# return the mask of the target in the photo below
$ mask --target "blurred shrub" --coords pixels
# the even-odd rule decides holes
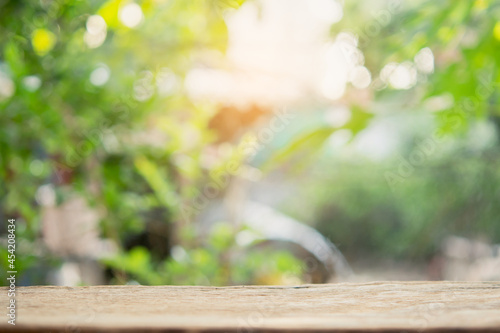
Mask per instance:
[[[17,218],[18,243],[17,262],[20,273],[30,264],[30,253],[39,258],[51,258],[40,239],[44,205],[57,205],[76,194],[84,196],[100,214],[102,235],[122,246],[130,236],[145,231],[152,211],[163,211],[162,215],[151,217],[169,225],[179,222],[181,204],[197,196],[197,189],[211,171],[199,161],[204,146],[214,139],[206,126],[214,111],[213,106],[193,103],[182,86],[185,74],[206,51],[224,52],[227,42],[227,30],[221,15],[225,9],[238,7],[243,1],[212,0],[184,1],[143,1],[133,2],[117,0],[99,1],[13,1],[0,1],[0,122],[5,130],[0,131],[0,174],[5,185],[0,188],[0,215],[3,223],[9,218]],[[151,255],[139,248],[120,257],[127,271],[149,270]],[[37,190],[48,183],[55,190],[56,203]],[[176,233],[180,226],[165,236],[179,242],[183,241]],[[38,280],[25,283],[44,283]],[[144,281],[155,282],[148,277]]]
[[[500,174],[499,169],[500,157],[496,148],[473,152],[458,144],[451,154],[447,154],[440,150],[428,157],[424,164],[415,167],[413,172],[395,182],[389,182],[385,176],[388,172],[395,172],[404,162],[408,163],[408,152],[393,158],[379,162],[360,157],[354,159],[329,156],[315,166],[301,186],[300,202],[291,202],[287,206],[290,213],[314,224],[323,234],[327,236],[351,259],[381,257],[424,261],[439,251],[444,236],[451,234],[500,243],[500,227],[498,220],[500,209],[495,203],[499,194]],[[458,141],[450,138],[447,143]],[[334,162],[335,168],[328,168]]]
[[[103,261],[109,266],[128,275],[140,284],[157,285],[161,284],[200,285],[261,284],[279,284],[300,283],[303,272],[303,266],[300,261],[287,252],[272,250],[257,250],[239,246],[236,242],[236,231],[226,223],[219,223],[213,227],[205,242],[195,247],[187,248],[177,245],[172,248],[172,257],[164,261],[153,264],[148,249],[137,247],[115,258]]]

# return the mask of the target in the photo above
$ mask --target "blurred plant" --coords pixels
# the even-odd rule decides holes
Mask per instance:
[[[433,155],[409,177],[394,187],[388,186],[383,176],[384,171],[400,159],[391,158],[379,163],[362,158],[355,163],[346,158],[328,156],[321,159],[307,176],[307,181],[300,184],[303,191],[301,199],[289,202],[287,212],[302,219],[303,212],[312,217],[318,230],[331,239],[349,259],[370,258],[389,258],[403,260],[425,261],[440,251],[441,243],[445,236],[452,234],[496,243],[500,242],[500,226],[497,220],[500,210],[495,201],[498,194],[500,156],[497,150],[491,147],[482,152],[472,153],[463,142],[452,149],[447,145]],[[336,166],[335,170],[330,172],[323,171],[333,162]]]
[[[184,1],[142,1],[134,2],[117,0],[84,2],[67,0],[49,1],[0,1],[0,122],[5,130],[0,132],[0,173],[5,185],[0,188],[0,212],[3,220],[16,217],[18,226],[18,261],[20,271],[29,265],[30,252],[41,258],[50,256],[45,248],[31,252],[32,247],[41,245],[39,238],[44,205],[53,205],[38,189],[43,185],[53,183],[58,204],[77,193],[84,196],[101,215],[102,235],[122,245],[133,235],[146,229],[149,216],[171,226],[169,236],[174,243],[182,241],[177,233],[184,226],[177,223],[180,203],[196,196],[196,189],[208,176],[209,171],[200,160],[203,147],[214,138],[207,125],[214,111],[212,106],[192,103],[183,87],[184,74],[209,50],[224,52],[227,42],[227,29],[221,15],[225,10],[238,7],[243,1],[212,0]],[[136,263],[153,258],[137,249],[122,255],[133,259],[127,269],[134,271]]]
[[[347,91],[337,102],[349,107],[352,114],[350,121],[340,127],[318,124],[296,136],[276,157],[280,161],[296,158],[298,152],[306,152],[309,157],[330,138],[332,133],[345,129],[349,130],[351,139],[355,138],[355,134],[366,128],[375,115],[383,115],[413,110],[433,112],[440,123],[437,134],[463,134],[478,119],[490,119],[500,131],[500,105],[499,101],[500,61],[496,51],[500,45],[500,4],[495,1],[482,0],[470,1],[443,1],[439,2],[424,0],[409,4],[399,0],[372,1],[368,7],[366,1],[345,2],[344,19],[330,28],[331,37],[345,57],[346,63],[353,68],[349,71]]]
[[[197,188],[206,182],[211,169],[202,162],[203,147],[215,139],[208,126],[214,110],[210,105],[193,104],[182,87],[185,74],[209,49],[224,53],[228,35],[221,13],[229,8],[237,8],[243,1],[214,0],[208,1],[130,1],[110,0],[104,3],[60,0],[35,2],[0,1],[0,120],[6,131],[1,132],[0,172],[8,188],[1,187],[0,198],[2,217],[17,218],[18,255],[17,264],[19,272],[24,272],[38,260],[51,257],[46,249],[31,250],[35,245],[40,246],[41,221],[47,200],[38,189],[45,184],[54,184],[58,204],[77,193],[84,196],[101,214],[102,236],[113,239],[120,247],[118,256],[101,261],[112,269],[115,283],[125,283],[133,279],[145,284],[190,284],[281,283],[286,274],[300,275],[299,262],[286,252],[264,253],[258,250],[247,253],[235,244],[233,230],[227,225],[217,225],[206,243],[201,243],[191,222],[197,216],[179,217],[181,202],[191,202],[198,195]],[[145,241],[136,235],[149,232],[163,243],[155,248],[141,246]],[[35,277],[31,269],[26,283],[44,283],[44,276]],[[223,166],[222,161],[212,166],[215,171]],[[174,243],[171,256],[165,259]]]
[[[258,250],[240,246],[235,241],[237,232],[227,223],[219,223],[213,227],[204,244],[186,249],[178,245],[172,248],[172,257],[153,266],[149,251],[139,246],[115,258],[104,260],[107,265],[127,274],[141,284],[156,285],[162,284],[199,285],[262,284],[279,284],[300,283],[304,272],[302,263],[287,251],[265,250]]]
[[[222,227],[214,231],[206,248],[191,224],[196,216],[181,217],[180,208],[198,198],[200,188],[209,181],[211,173],[224,167],[224,157],[208,164],[206,145],[217,140],[209,125],[216,110],[213,105],[192,102],[184,87],[185,74],[209,52],[225,53],[228,37],[222,13],[243,4],[241,0],[143,1],[109,0],[103,3],[98,1],[42,0],[38,2],[0,0],[0,121],[4,129],[0,134],[0,174],[6,186],[0,187],[0,225],[10,218],[17,218],[19,240],[18,263],[20,271],[31,266],[39,258],[49,258],[48,251],[40,246],[41,222],[45,205],[55,204],[40,187],[47,184],[54,185],[56,205],[79,193],[100,213],[103,237],[110,238],[122,247],[118,257],[105,261],[115,272],[116,282],[125,283],[132,277],[142,283],[206,283],[216,284],[273,280],[260,276],[260,266],[277,265],[272,270],[278,276],[299,274],[292,259],[285,254],[244,254],[235,265],[233,250],[238,247],[229,239],[234,233]],[[496,53],[500,42],[500,3],[488,0],[448,1],[441,2],[421,1],[411,4],[376,2],[373,8],[362,1],[345,3],[345,20],[331,27],[331,35],[351,45],[347,56],[355,54],[357,73],[372,83],[351,81],[352,85],[340,102],[349,108],[350,118],[341,125],[304,116],[293,136],[277,135],[275,151],[266,160],[266,167],[270,168],[291,159],[296,167],[310,162],[335,132],[344,131],[351,138],[367,127],[376,114],[413,110],[433,111],[441,121],[438,132],[450,132],[469,127],[477,118],[489,118],[499,128],[498,88],[500,60]],[[430,232],[429,222],[415,212],[411,177],[406,183],[405,210],[388,213],[404,217],[397,241],[382,245],[398,253],[407,253],[409,243],[423,241]],[[127,241],[146,230],[157,230],[157,224],[163,226],[165,249],[141,247],[141,242],[126,245]],[[357,200],[364,194],[355,186],[344,201],[349,222],[369,212],[370,204],[365,205],[366,210],[358,210]],[[384,177],[365,180],[374,186],[373,196],[388,199],[392,196],[387,188],[381,188]],[[379,244],[392,227],[378,225],[371,231]],[[471,193],[483,193],[476,188],[456,200],[466,207]],[[426,209],[436,220],[442,207],[430,205]],[[465,159],[460,167],[476,173],[471,161]],[[437,186],[432,175],[423,182],[430,187]],[[167,260],[169,245],[178,254]],[[376,32],[364,23],[376,22]],[[346,243],[349,235],[334,241]],[[428,247],[422,246],[422,253],[428,253]]]
[[[323,153],[323,158],[317,161],[303,186],[308,189],[297,202],[288,203],[284,209],[300,219],[311,220],[310,212],[314,212],[316,226],[351,258],[373,256],[398,258],[427,259],[438,251],[443,236],[452,233],[499,242],[500,238],[495,201],[500,180],[497,166],[500,160],[498,145],[500,134],[500,60],[497,50],[500,46],[500,3],[496,1],[419,1],[411,3],[395,0],[371,2],[368,7],[366,1],[353,1],[344,3],[344,20],[331,26],[331,37],[339,43],[347,62],[355,68],[367,68],[371,84],[358,88],[352,75],[346,93],[338,102],[349,106],[353,116],[367,114],[366,119],[349,137],[354,144],[357,137],[352,135],[368,127],[370,122],[393,117],[402,120],[430,118],[435,126],[426,130],[421,136],[418,122],[393,124],[403,133],[389,157],[375,161],[332,145],[332,133],[346,129],[317,126],[296,139],[278,156],[293,160],[298,146],[308,153]],[[494,133],[487,146],[475,147],[490,131]],[[386,179],[388,172],[397,179]],[[424,147],[431,140],[433,147]],[[403,166],[409,172],[399,172]]]
[[[412,105],[421,106],[428,110],[436,112],[440,121],[440,128],[443,133],[466,130],[476,119],[491,118],[498,127],[499,105],[498,83],[500,79],[500,61],[495,51],[500,45],[500,26],[498,22],[500,15],[500,5],[497,1],[479,0],[467,2],[445,1],[441,2],[423,1],[403,7],[397,19],[390,21],[382,30],[377,42],[366,46],[368,65],[375,72],[379,72],[379,81],[393,89],[381,89],[377,97],[381,99],[399,89],[402,94],[408,89],[406,101]],[[415,75],[410,84],[402,89],[400,84],[404,74]]]

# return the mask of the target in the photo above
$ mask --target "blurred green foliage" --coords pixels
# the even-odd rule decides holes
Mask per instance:
[[[488,119],[500,127],[499,89],[500,75],[500,58],[497,51],[500,46],[500,4],[496,1],[483,0],[467,1],[456,1],[450,0],[437,2],[425,0],[408,3],[398,0],[389,1],[374,1],[369,5],[364,1],[350,1],[345,4],[343,20],[332,26],[330,32],[333,40],[340,32],[348,32],[357,38],[357,46],[362,53],[362,62],[372,73],[373,84],[369,88],[372,97],[367,101],[356,88],[350,87],[353,97],[346,99],[354,117],[346,127],[354,135],[366,127],[374,114],[404,112],[415,110],[426,111],[426,102],[433,98],[446,98],[451,101],[444,109],[434,110],[440,122],[439,134],[463,132],[477,119]],[[419,51],[428,48],[432,51],[433,73],[416,73],[418,84],[408,89],[395,89],[380,79],[385,65],[392,63],[418,62],[415,58]],[[310,150],[320,146],[337,129],[331,128],[326,133],[323,125],[294,139],[287,149],[277,155],[281,162],[285,156],[291,157],[299,149]],[[347,58],[359,57],[357,53],[343,50]]]
[[[234,247],[234,233],[219,227],[213,232],[207,248],[196,245],[192,221],[196,216],[181,217],[180,207],[199,195],[198,189],[209,177],[210,170],[203,167],[200,158],[201,150],[215,138],[206,125],[215,110],[211,104],[193,104],[182,85],[187,71],[207,52],[224,52],[227,44],[227,29],[222,16],[224,11],[237,9],[243,1],[231,0],[165,1],[139,0],[139,23],[128,23],[119,17],[131,2],[118,0],[100,1],[0,1],[0,69],[4,79],[14,88],[0,95],[0,119],[3,129],[0,133],[0,173],[5,185],[0,188],[1,219],[16,218],[18,243],[16,266],[21,275],[27,268],[52,263],[53,257],[40,240],[43,199],[34,200],[40,185],[53,184],[58,205],[77,194],[82,195],[100,212],[102,237],[111,239],[121,246],[117,258],[102,261],[115,272],[114,283],[125,283],[131,279],[147,284],[173,283],[178,284],[209,284],[252,283],[263,277],[258,274],[260,265],[274,256],[278,265],[269,274],[284,274],[298,262],[286,253],[248,255],[239,259],[239,266],[228,256]],[[128,249],[124,247],[129,238],[146,230],[151,219],[171,226],[163,241],[167,247],[171,242],[187,246],[185,262],[167,259],[139,246]],[[37,276],[32,269],[23,283],[45,283],[43,274]],[[146,141],[151,132],[160,138],[160,144],[153,145]],[[190,156],[180,168],[177,162],[179,156]],[[5,252],[2,247],[2,267],[7,267]],[[278,264],[285,260],[289,264],[284,268]]]
[[[103,262],[115,272],[115,283],[125,283],[131,280],[146,284],[187,284],[278,283],[286,276],[301,276],[300,264],[287,253],[244,252],[234,241],[235,231],[222,226],[214,229],[205,243],[197,239],[190,219],[183,219],[180,209],[199,195],[199,189],[223,163],[208,168],[202,162],[203,147],[216,140],[207,125],[216,111],[214,105],[193,103],[183,85],[187,71],[200,61],[207,52],[225,52],[228,40],[227,28],[223,18],[224,11],[236,9],[244,2],[239,0],[148,0],[138,1],[141,21],[124,24],[119,15],[130,2],[124,0],[92,1],[46,0],[34,1],[0,0],[0,125],[0,174],[3,184],[0,188],[0,218],[17,218],[17,265],[20,272],[41,262],[52,263],[53,259],[40,241],[42,206],[36,194],[41,185],[53,184],[58,205],[76,194],[82,195],[101,215],[101,235],[122,245],[133,235],[145,230],[150,219],[172,226],[169,240],[178,245],[178,259],[165,259],[140,246],[120,248],[118,256]],[[354,139],[383,110],[394,112],[428,112],[426,102],[435,97],[451,97],[452,103],[435,113],[438,123],[434,132],[467,135],[469,127],[479,119],[488,120],[499,128],[500,34],[500,2],[486,0],[464,1],[447,0],[406,3],[353,1],[345,3],[345,19],[331,27],[331,38],[341,31],[352,31],[359,36],[359,47],[374,80],[387,63],[410,61],[425,47],[432,49],[435,65],[433,74],[419,76],[417,85],[407,90],[371,86],[369,103],[351,98],[348,102],[353,117],[340,129],[318,122],[289,139],[269,159],[268,166],[276,166],[294,158],[298,165],[312,161],[318,149],[339,129],[349,130]],[[385,164],[337,165],[335,172],[315,178],[320,184],[312,182],[310,210],[316,211],[319,228],[343,248],[351,252],[364,250],[399,256],[425,257],[434,251],[441,236],[446,232],[488,234],[494,242],[500,239],[494,198],[498,197],[498,155],[495,147],[470,156],[468,149],[459,149],[450,155],[436,153],[393,191],[383,174],[401,162],[389,159]],[[99,15],[105,21],[105,29],[89,37],[89,33],[97,27],[88,24],[92,15]],[[5,268],[5,249],[1,248],[0,259]],[[151,135],[158,139],[161,144],[150,144]],[[414,146],[410,145],[403,154],[409,155]],[[41,283],[41,279],[33,279],[29,283]]]
[[[331,28],[332,38],[342,31],[353,32],[358,38],[358,47],[364,54],[364,65],[372,72],[371,99],[361,107],[375,116],[371,119],[400,119],[399,127],[404,134],[399,136],[398,148],[387,159],[375,160],[324,145],[326,153],[314,166],[303,185],[306,202],[302,199],[282,207],[302,220],[313,220],[315,225],[352,259],[368,257],[426,260],[440,250],[441,242],[446,235],[453,234],[500,243],[499,211],[497,203],[500,180],[499,166],[500,102],[500,2],[487,0],[467,1],[451,1],[419,1],[410,3],[401,1],[381,1],[368,4],[363,1],[345,2],[345,19]],[[417,62],[415,56],[424,48],[432,49],[434,66],[431,74],[418,73],[417,84],[409,89],[397,89],[380,80],[383,67],[390,63]],[[410,163],[427,139],[433,145],[429,151],[422,149],[421,163]],[[494,134],[487,146],[476,147],[474,143],[491,134],[491,127]],[[433,120],[423,132],[418,120],[430,114]],[[432,105],[438,100],[443,102],[438,109]]]
[[[13,84],[14,90],[10,95],[0,96],[0,119],[3,129],[0,133],[0,173],[5,185],[0,190],[2,218],[17,218],[19,239],[37,240],[40,231],[41,207],[34,199],[37,188],[44,184],[55,184],[59,204],[76,193],[83,195],[96,207],[104,210],[102,221],[103,236],[122,244],[128,233],[144,230],[144,214],[158,207],[165,207],[168,213],[163,223],[175,220],[181,200],[195,196],[195,188],[203,175],[197,159],[204,144],[212,139],[205,124],[213,111],[210,106],[194,105],[187,96],[182,86],[184,75],[200,54],[209,50],[224,52],[227,42],[227,30],[222,17],[222,10],[240,5],[239,1],[143,1],[139,2],[144,18],[138,27],[130,28],[117,19],[127,1],[36,1],[0,1],[0,64],[3,75]],[[101,46],[96,48],[85,42],[90,15],[99,14],[105,21],[105,39]],[[140,133],[147,133],[154,128],[166,138],[161,146],[152,146],[133,139]],[[173,164],[173,153],[190,155],[193,159],[191,168],[176,168]],[[20,271],[32,247],[19,246],[17,254]],[[168,91],[162,93],[160,83],[166,78],[171,81]],[[36,254],[43,257],[49,254],[41,248]],[[92,82],[92,75],[100,77],[104,82]]]
[[[500,157],[497,150],[492,148],[474,155],[463,146],[448,154],[443,148],[428,156],[424,164],[415,167],[413,172],[391,187],[383,175],[389,170],[393,171],[409,160],[402,156],[378,162],[360,158],[355,162],[343,157],[324,157],[307,176],[308,181],[299,183],[307,200],[295,201],[283,208],[299,218],[312,219],[319,230],[328,237],[352,260],[363,258],[388,258],[402,260],[426,261],[439,252],[442,240],[451,234],[498,243],[500,239],[500,227],[498,220],[500,209],[496,203],[499,192],[500,174],[499,169]],[[324,172],[330,165],[329,172]],[[307,217],[301,212],[308,212]]]
[[[295,282],[300,281],[304,268],[300,261],[286,251],[266,250],[267,249],[248,251],[236,243],[236,233],[228,223],[219,223],[212,228],[206,243],[201,246],[185,249],[179,246],[173,248],[174,254],[172,259],[164,261],[160,266],[152,267],[149,250],[141,247],[137,247],[112,259],[104,260],[107,265],[131,275],[138,283],[151,285],[172,284],[188,285],[192,284],[201,285],[256,284],[283,284],[289,282],[285,279],[291,279]]]

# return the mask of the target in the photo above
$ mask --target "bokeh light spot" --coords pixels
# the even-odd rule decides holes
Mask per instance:
[[[428,74],[428,73],[432,73],[434,70],[434,56],[430,48],[427,47],[422,49],[415,55],[414,59],[417,69],[423,73]]]
[[[35,51],[38,55],[44,55],[52,50],[57,40],[56,36],[51,32],[45,29],[36,29],[32,35],[32,44]]]
[[[153,96],[155,91],[154,89],[155,87],[153,81],[154,77],[151,71],[142,71],[141,74],[141,78],[135,81],[133,86],[134,94],[134,98],[139,101],[145,101],[149,99]]]
[[[415,85],[417,78],[417,72],[415,66],[412,62],[407,61],[400,64],[396,63],[390,63],[385,66],[382,70],[380,74],[381,79],[385,82],[389,84],[395,89],[408,89]]]
[[[107,26],[105,21],[101,16],[97,15],[92,15],[87,19],[86,26],[87,31],[92,34],[97,34],[107,29]]]
[[[371,81],[371,74],[367,68],[363,66],[357,66],[351,71],[350,76],[350,81],[355,88],[362,89],[366,88],[370,85]]]
[[[134,3],[130,3],[121,8],[119,14],[119,18],[122,23],[126,26],[130,28],[134,28],[140,24],[143,19],[143,13],[141,8],[138,4]]]
[[[496,23],[493,30],[493,35],[499,42],[500,40],[500,21]]]
[[[335,108],[329,109],[325,114],[325,119],[332,127],[337,128],[344,126],[351,118],[352,115],[350,110],[346,107],[337,107]]]
[[[172,71],[167,68],[164,68],[160,70],[160,71],[156,76],[156,83],[157,89],[159,94],[164,96],[172,94],[174,91],[178,81],[176,76]]]
[[[4,73],[0,71],[0,101],[6,99],[10,97],[14,94],[15,90],[15,86],[13,81]]]
[[[30,75],[23,78],[22,83],[25,89],[31,92],[33,92],[39,89],[42,83],[40,78],[38,76],[34,75]]]
[[[92,15],[87,19],[86,28],[87,30],[84,35],[84,41],[89,48],[96,48],[103,44],[106,38],[107,32],[107,25],[105,21],[101,16],[97,15]]]
[[[40,206],[54,206],[56,203],[56,195],[54,187],[52,184],[46,184],[39,187],[36,193],[35,198],[37,202]]]
[[[44,163],[41,160],[35,159],[30,164],[29,168],[31,173],[35,176],[39,176],[43,174],[45,167]]]
[[[330,148],[337,149],[344,147],[351,139],[353,135],[350,129],[339,129],[332,133],[332,134],[328,139],[328,144]]]
[[[101,86],[105,84],[109,79],[111,74],[109,69],[106,65],[102,64],[101,64],[91,73],[90,77],[90,81],[93,85],[97,86]]]

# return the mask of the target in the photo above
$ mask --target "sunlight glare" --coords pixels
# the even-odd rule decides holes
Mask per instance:
[[[318,19],[327,23],[331,24],[339,22],[343,16],[343,7],[338,1],[334,0],[308,0],[309,9],[314,16]]]

